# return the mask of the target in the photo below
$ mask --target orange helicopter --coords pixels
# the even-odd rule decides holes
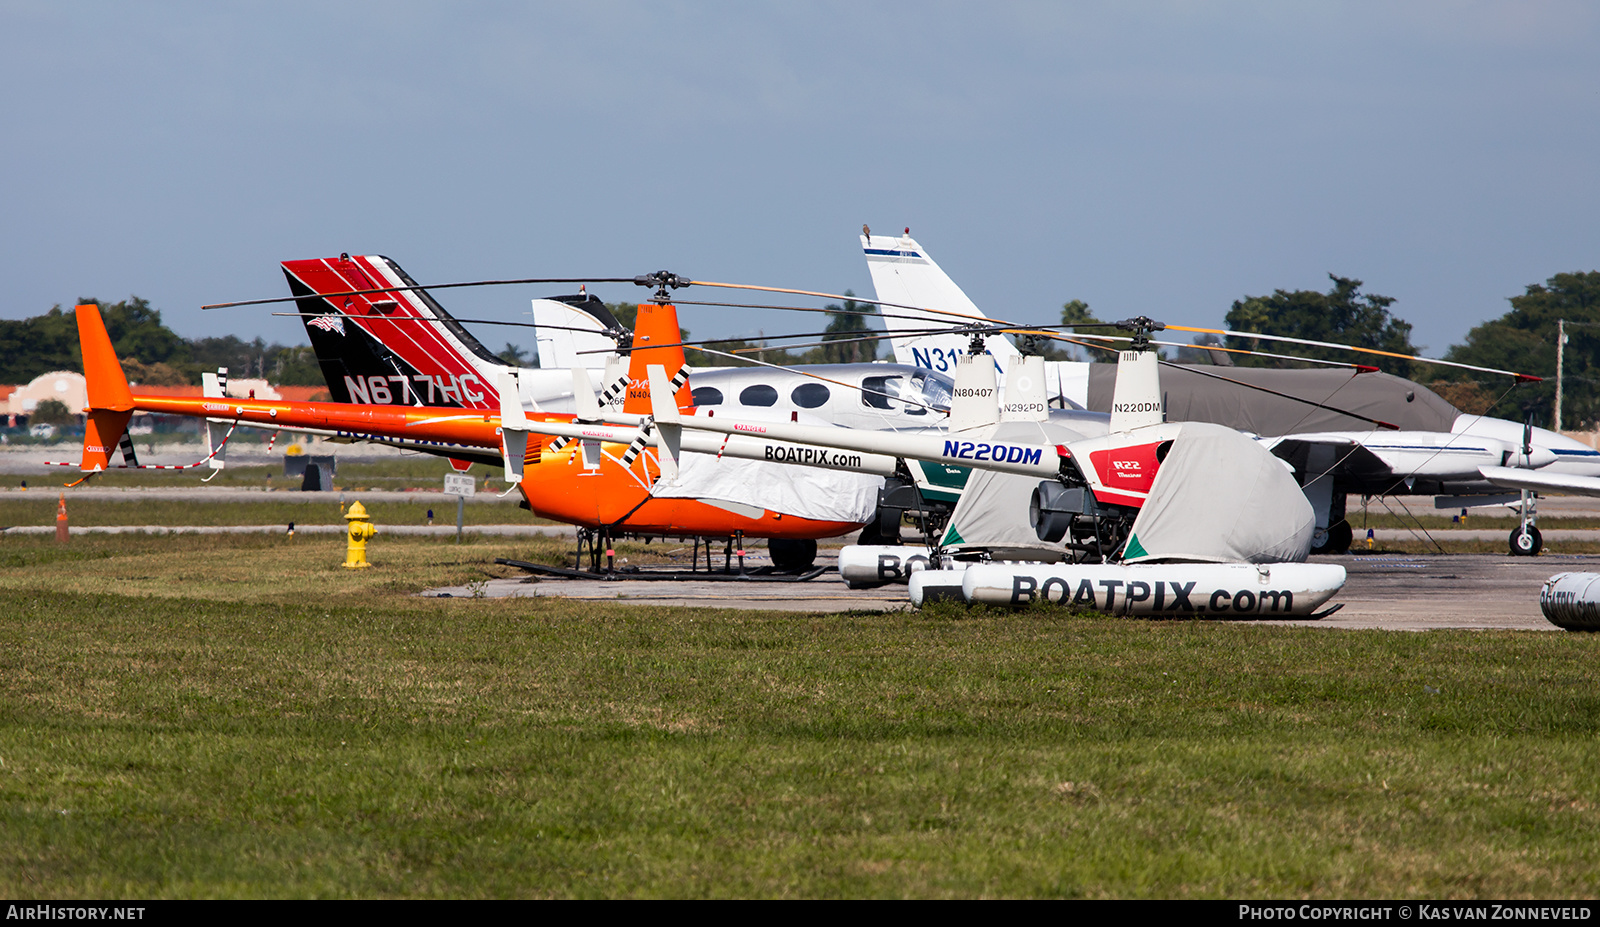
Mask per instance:
[[[669,303],[640,303],[622,412],[641,415],[640,425],[630,429],[584,422],[580,416],[523,411],[513,374],[506,374],[499,413],[483,409],[258,400],[209,395],[198,399],[136,394],[131,390],[96,305],[76,306],[88,397],[86,429],[79,469],[89,476],[110,469],[139,467],[124,431],[135,411],[202,418],[234,427],[246,426],[390,443],[446,457],[500,461],[534,514],[588,529],[593,569],[599,571],[599,553],[613,538],[627,536],[728,539],[729,547],[747,537],[768,539],[775,566],[791,569],[811,566],[818,540],[857,531],[871,518],[817,518],[778,509],[693,497],[670,498],[657,495],[663,477],[660,457],[649,450],[650,365],[680,372],[667,386],[680,410],[694,414],[675,307]],[[785,459],[784,442],[723,442],[700,449],[690,442],[681,447],[751,461]],[[860,454],[859,474],[892,472],[893,459]],[[125,463],[113,465],[110,456],[120,444]],[[676,447],[666,482],[677,475]],[[211,458],[220,452],[214,441]]]

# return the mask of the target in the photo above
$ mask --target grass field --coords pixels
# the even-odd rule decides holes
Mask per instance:
[[[454,472],[447,460],[419,453],[369,458],[345,455],[359,453],[340,446],[330,452],[339,456],[335,484],[348,489],[401,490],[411,488],[441,490],[444,474]],[[283,476],[282,450],[286,444],[280,440],[272,463],[245,463],[236,457],[204,485],[210,488],[255,488],[298,489],[301,479]],[[200,478],[214,472],[203,468],[183,473],[149,470],[111,470],[94,477],[90,485],[99,488],[159,487],[166,488],[197,485]],[[4,485],[15,487],[25,480],[31,490],[58,491],[62,485],[77,479],[81,474],[70,468],[47,467],[30,474],[14,473],[3,477]],[[50,460],[77,461],[82,450],[79,445],[61,444]],[[501,470],[477,465],[469,471],[481,482],[486,475],[499,481]],[[205,451],[195,445],[190,463],[203,459]],[[147,452],[142,440],[138,449],[142,456]]]
[[[289,501],[270,498],[249,502],[207,501],[202,507],[180,497],[131,496],[125,499],[68,499],[69,522],[73,526],[284,525],[345,524],[337,493],[319,493],[314,501]],[[355,491],[344,494],[347,502],[361,501],[376,525],[425,525],[430,509],[434,514],[434,525],[454,525],[457,511],[456,501],[374,501]],[[30,492],[25,499],[18,494],[0,498],[0,527],[31,525],[48,526],[55,523],[59,495]],[[464,515],[466,524],[551,524],[550,520],[537,518],[510,501],[497,501],[491,496],[469,498]]]
[[[243,537],[0,538],[0,892],[10,897],[727,897],[1331,897],[1591,897],[1600,891],[1600,697],[1593,688],[1600,635],[1477,632],[1391,633],[1114,620],[1049,610],[1009,613],[946,607],[918,613],[806,615],[610,606],[542,600],[418,599],[415,589],[499,575],[495,555],[558,562],[560,542],[384,540],[371,571],[342,571],[335,539]]]

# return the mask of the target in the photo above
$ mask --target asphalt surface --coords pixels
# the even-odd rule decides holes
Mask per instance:
[[[1565,572],[1600,572],[1600,556],[1562,555],[1515,557],[1505,554],[1399,555],[1317,557],[1315,561],[1341,563],[1347,568],[1347,584],[1331,602],[1345,605],[1338,613],[1307,625],[1335,629],[1380,629],[1412,631],[1443,629],[1504,629],[1558,631],[1540,612],[1539,595],[1543,583],[1555,574]]]
[[[286,534],[287,525],[221,526],[73,526],[68,528],[70,536],[139,534],[156,535],[179,534]],[[462,535],[514,537],[576,537],[576,527],[561,525],[530,525],[466,525],[461,529]],[[444,524],[442,519],[440,525],[401,525],[381,524],[378,535],[452,537],[458,532],[453,524]],[[344,535],[348,527],[344,525],[310,525],[300,524],[295,527],[295,534],[320,535]],[[0,535],[55,535],[56,527],[49,526],[19,526],[0,528]]]
[[[100,501],[126,501],[142,499],[178,499],[200,503],[213,502],[269,502],[295,504],[331,504],[341,501],[377,501],[455,504],[457,495],[429,490],[405,491],[351,488],[342,491],[306,492],[295,490],[245,489],[186,485],[181,488],[151,487],[105,488],[75,487],[67,490],[58,485],[35,486],[26,490],[15,487],[0,488],[0,498],[24,498],[41,495],[53,499],[59,495],[66,495],[69,504],[77,500]],[[503,505],[508,509],[502,516],[514,520],[518,518],[514,511],[522,499],[520,492],[501,496],[495,492],[479,492],[465,499],[468,506]]]
[[[1600,557],[1557,555],[1523,558],[1494,554],[1456,554],[1419,556],[1349,555],[1314,559],[1346,566],[1347,585],[1332,601],[1345,607],[1318,621],[1264,621],[1260,624],[1287,624],[1330,629],[1382,629],[1400,631],[1455,629],[1560,631],[1541,614],[1537,598],[1543,582],[1555,573],[1600,571]],[[531,576],[492,580],[473,586],[446,587],[424,591],[423,596],[475,597],[558,597],[623,604],[690,606],[811,612],[909,609],[904,585],[867,590],[848,590],[836,573],[800,583],[748,581],[670,581],[573,579]],[[747,558],[750,567],[766,565],[764,556]],[[829,551],[819,553],[818,565],[829,561]]]

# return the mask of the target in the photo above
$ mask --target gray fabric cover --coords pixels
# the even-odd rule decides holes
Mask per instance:
[[[885,483],[882,476],[760,460],[750,460],[705,453],[685,452],[680,455],[680,473],[676,483],[657,482],[650,492],[658,498],[685,498],[727,502],[815,520],[866,523],[876,515],[878,495]],[[792,415],[788,411],[750,408],[741,410],[740,417],[752,421],[792,421],[807,425],[826,425],[825,420],[803,413]]]
[[[1168,422],[1212,422],[1267,437],[1306,432],[1368,430],[1374,426],[1360,419],[1202,375],[1212,374],[1271,389],[1398,425],[1403,430],[1449,432],[1460,412],[1434,392],[1414,382],[1383,373],[1354,374],[1344,369],[1281,369],[1172,365],[1162,364],[1161,375]],[[1088,390],[1088,409],[1109,413],[1116,364],[1096,364],[1091,366]]]
[[[943,537],[950,539],[952,529],[962,542],[943,545],[948,552],[957,553],[966,550],[987,550],[993,559],[1057,562],[1066,556],[1065,544],[1040,541],[1028,518],[1031,497],[1040,482],[1039,478],[973,468]],[[996,425],[990,439],[1003,442],[1063,444],[1082,439],[1084,434],[1052,422],[1009,422]]]
[[[651,493],[656,497],[719,500],[813,520],[864,523],[875,517],[877,497],[885,482],[881,476],[823,469],[759,460],[748,460],[687,451],[680,456],[680,476],[676,483],[657,482]]]
[[[1304,562],[1309,551],[1314,524],[1313,509],[1287,467],[1257,442],[1226,426],[1187,422],[1155,477],[1150,495],[1135,521],[1125,560],[1130,563],[1164,560],[1212,562]]]

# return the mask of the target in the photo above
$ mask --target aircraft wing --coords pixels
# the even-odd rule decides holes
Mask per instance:
[[[1579,476],[1505,467],[1486,466],[1478,469],[1482,476],[1497,485],[1512,489],[1527,490],[1545,493],[1562,493],[1592,496],[1600,496],[1600,478]]]
[[[1393,471],[1390,464],[1351,437],[1334,434],[1307,434],[1261,439],[1273,454],[1303,472],[1315,468],[1318,473],[1330,469],[1341,475],[1357,475],[1364,477],[1391,475]]]
[[[1501,468],[1515,450],[1503,441],[1482,436],[1420,431],[1375,431],[1357,433],[1335,432],[1287,435],[1270,441],[1269,446],[1274,454],[1300,468],[1309,466],[1319,472],[1331,469],[1337,475],[1357,478],[1380,478],[1444,480],[1478,480],[1481,467]]]

